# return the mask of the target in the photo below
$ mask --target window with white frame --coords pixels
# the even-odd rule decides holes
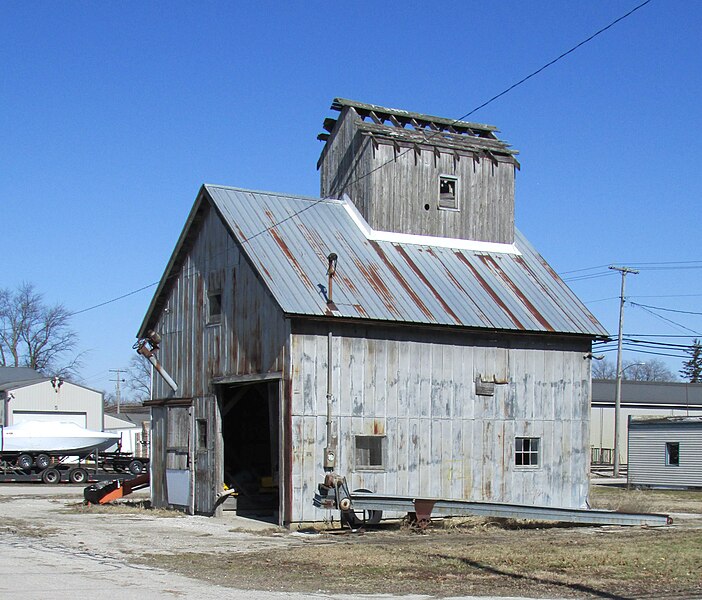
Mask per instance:
[[[458,178],[454,176],[440,175],[439,180],[439,193],[438,208],[446,210],[459,210],[458,197]]]
[[[354,435],[355,451],[355,468],[358,470],[383,470],[385,467],[385,436],[375,435]]]
[[[522,437],[515,437],[515,466],[522,467],[536,467],[540,465],[540,438]]]

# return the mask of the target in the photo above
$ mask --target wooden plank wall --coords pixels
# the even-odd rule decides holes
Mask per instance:
[[[496,164],[484,156],[477,161],[467,154],[455,156],[442,151],[437,158],[432,151],[397,153],[392,145],[380,144],[374,153],[371,170],[382,163],[388,165],[371,173],[372,205],[368,218],[369,224],[377,230],[504,243],[512,243],[514,239],[514,165],[511,158],[501,157]],[[439,175],[450,175],[458,178],[459,210],[438,210]]]
[[[211,393],[210,382],[212,378],[233,375],[241,375],[281,371],[287,335],[286,323],[279,308],[213,209],[205,202],[200,229],[190,239],[191,248],[171,287],[167,304],[159,317],[156,328],[163,338],[158,359],[180,387],[175,395],[157,374],[154,383],[154,398],[184,397],[189,398],[205,396]],[[222,314],[219,324],[206,324],[208,290],[220,290],[222,294]]]
[[[589,362],[582,357],[587,348],[563,343],[561,349],[544,346],[504,348],[495,345],[450,341],[441,344],[441,337],[409,339],[390,333],[385,340],[377,330],[371,338],[358,335],[333,338],[334,426],[339,441],[337,471],[347,475],[351,489],[365,488],[381,493],[583,508],[588,494],[589,441],[588,413],[590,386]],[[322,451],[326,444],[326,397],[327,339],[323,334],[302,333],[293,335],[292,346],[293,373],[292,392],[293,500],[292,521],[318,520],[324,517],[310,502],[322,475]],[[353,436],[357,434],[384,434],[386,438],[386,469],[382,472],[354,470]],[[538,468],[517,468],[514,464],[514,436],[539,437],[542,441],[542,462]],[[477,375],[508,379],[508,384],[495,386],[495,396],[477,396],[474,389]]]
[[[361,118],[353,108],[345,107],[320,159],[321,195],[339,197],[346,192],[371,227],[377,230],[504,243],[512,243],[514,239],[514,197],[515,163],[511,157],[495,157],[495,162],[484,155],[476,161],[470,152],[440,152],[438,158],[432,148],[422,148],[420,153],[402,147],[399,152],[389,141],[380,139],[377,148],[368,137],[359,133],[355,122]],[[439,175],[458,176],[459,211],[438,210]]]

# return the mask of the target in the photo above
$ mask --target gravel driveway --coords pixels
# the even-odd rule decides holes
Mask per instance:
[[[301,594],[231,589],[139,564],[139,557],[147,554],[207,551],[231,554],[277,548],[293,549],[300,544],[324,543],[323,536],[286,532],[262,523],[232,516],[219,519],[195,516],[170,516],[158,512],[121,510],[116,508],[107,512],[85,510],[82,506],[82,487],[0,484],[0,552],[3,558],[0,564],[0,598],[70,600],[111,600],[137,596],[160,598],[198,599],[202,598],[268,600],[315,598],[377,598],[393,600],[389,595],[355,595]],[[429,598],[416,595],[400,597],[406,600]]]

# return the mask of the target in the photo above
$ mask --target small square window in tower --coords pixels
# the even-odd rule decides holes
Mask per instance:
[[[441,175],[439,179],[439,200],[438,205],[439,209],[450,210],[459,210],[458,199],[458,179],[455,177],[445,175]]]

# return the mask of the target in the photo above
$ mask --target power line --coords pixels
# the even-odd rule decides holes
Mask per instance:
[[[454,120],[453,124],[463,120],[542,72],[597,37],[651,2],[653,0],[646,0],[596,32],[531,73],[460,117]],[[316,205],[324,199],[320,199],[307,206],[242,241],[242,243],[247,243],[266,232],[295,217]],[[93,310],[112,303],[159,284],[161,282],[156,282],[120,296],[75,312],[71,313],[72,316]],[[361,180],[395,160],[394,158],[365,173],[349,183],[348,186]],[[429,140],[441,133],[436,132],[426,138]],[[409,148],[398,155],[398,157],[407,153],[413,148]]]
[[[600,278],[610,276],[615,274],[610,272],[605,272],[605,273],[585,275],[568,278],[563,279],[564,282],[568,282],[581,281]]]
[[[651,2],[651,0],[646,0],[625,14],[616,19],[587,38],[544,65],[481,104],[453,121],[452,125],[462,121],[476,112],[490,104],[494,101],[508,93],[575,51],[632,14]],[[353,180],[346,185],[349,186],[363,179],[404,155],[413,150],[412,148],[407,148],[392,159],[390,159]],[[442,132],[436,132],[426,137],[430,140]]]
[[[140,292],[156,285],[160,282],[155,282],[142,287],[138,289],[92,306],[71,313],[67,316],[73,316],[87,312],[95,309],[115,302]]]
[[[578,269],[566,271],[563,271],[559,274],[562,276],[568,274],[581,272],[594,270],[606,268],[608,267],[610,263],[608,263],[608,264]]]
[[[630,304],[637,306],[654,310],[658,310],[677,313],[695,315],[702,315],[702,312],[694,311],[686,311],[654,306],[636,303],[630,301]]]
[[[634,295],[628,297],[630,298],[670,298],[693,297],[702,297],[702,294],[675,294],[671,295]]]
[[[697,331],[694,330],[674,321],[656,313],[646,308],[644,308],[640,305],[636,304],[638,308],[660,319],[676,326],[680,328],[698,335],[702,335]]]

